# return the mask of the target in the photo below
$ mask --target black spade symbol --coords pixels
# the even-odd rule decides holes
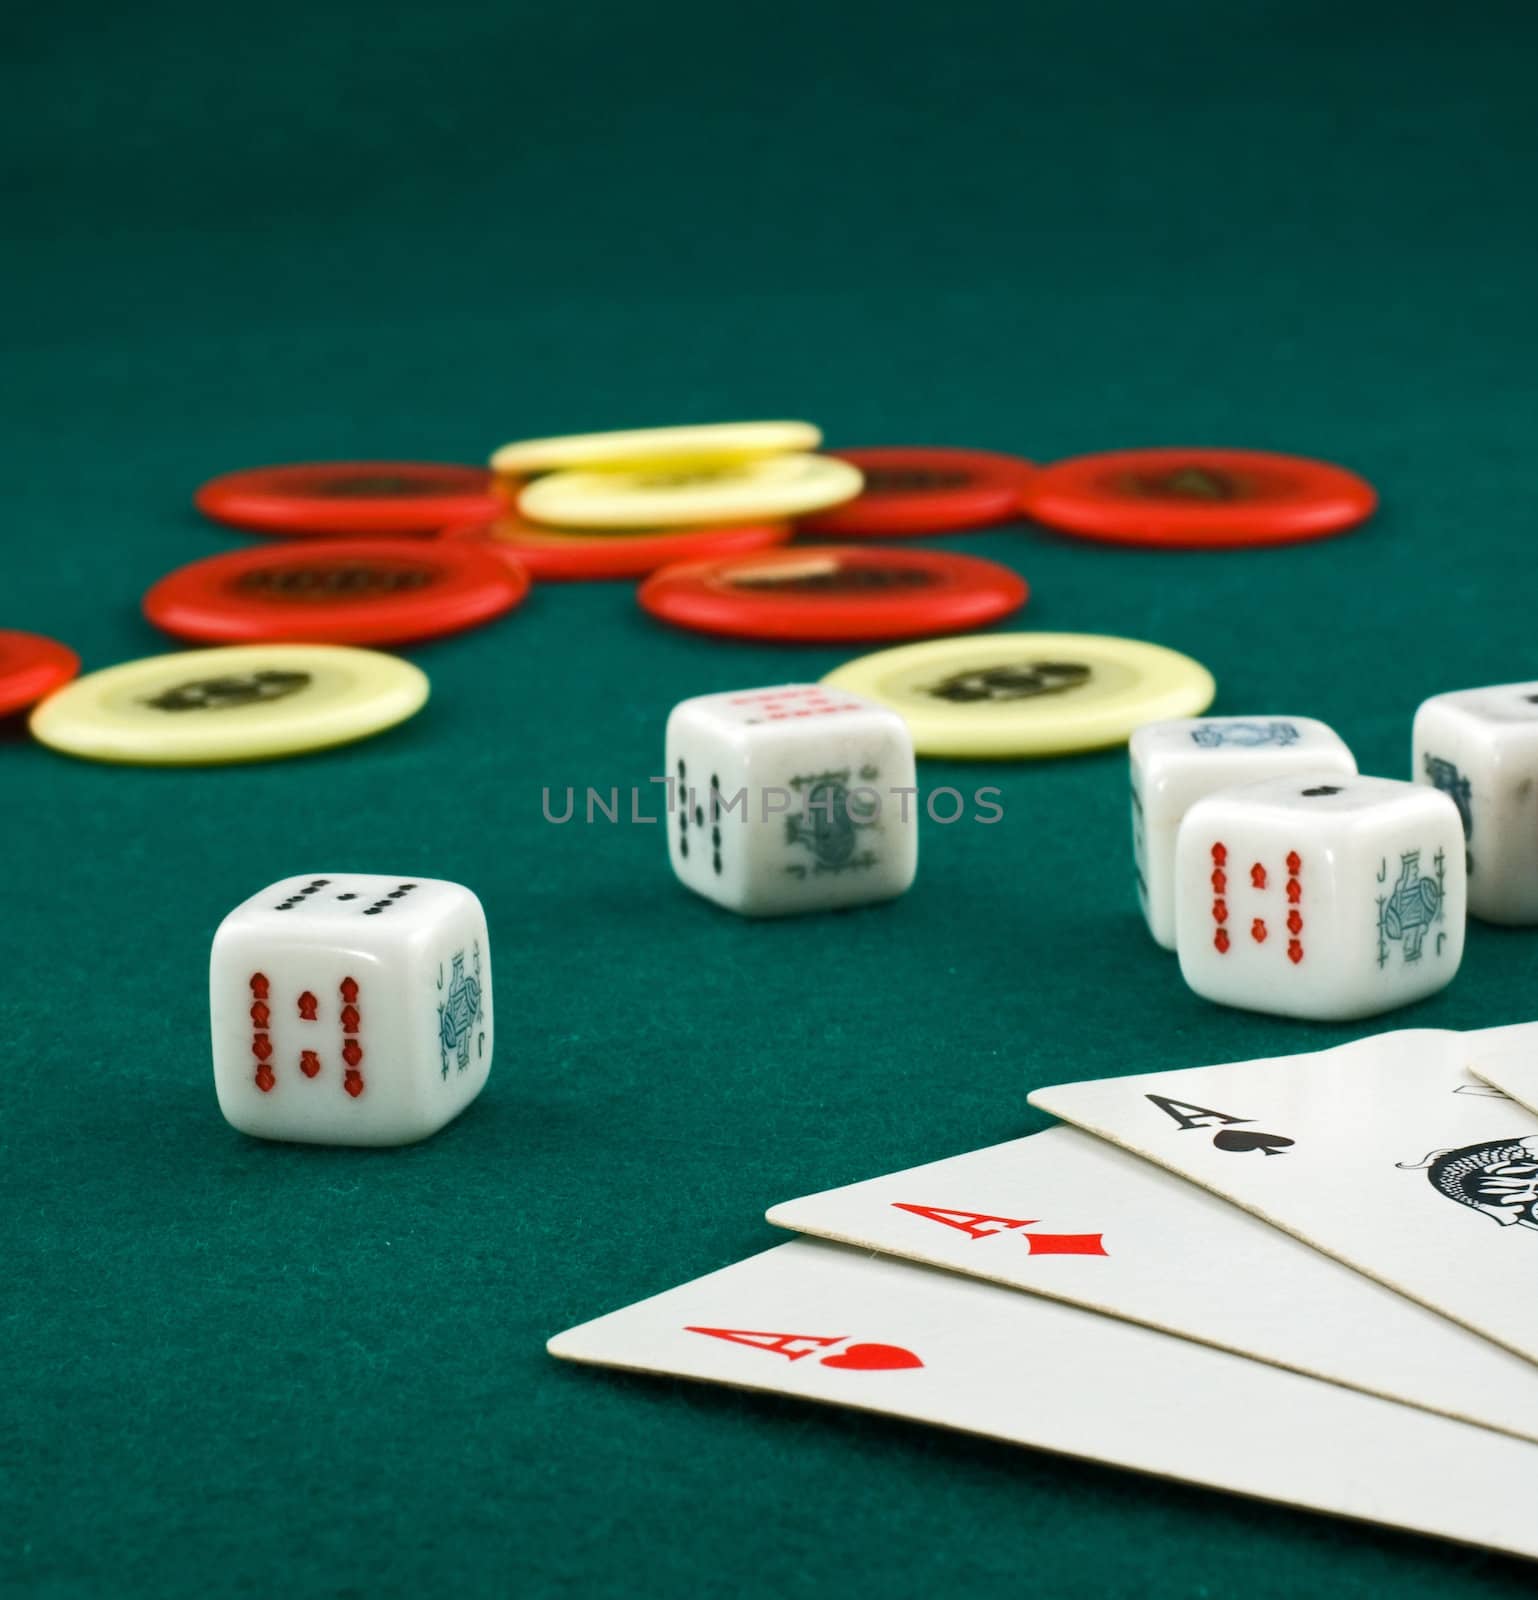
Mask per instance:
[[[1259,1149],[1267,1156],[1284,1153],[1285,1148],[1293,1145],[1294,1141],[1288,1137],[1264,1132],[1224,1129],[1215,1135],[1212,1142],[1214,1147],[1232,1153],[1243,1153]]]

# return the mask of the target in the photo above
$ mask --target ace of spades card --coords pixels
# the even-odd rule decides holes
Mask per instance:
[[[1507,1098],[1492,1096],[1464,1063],[1478,1057],[1482,1035],[1417,1030],[1388,1033],[1317,1053],[1055,1086],[1031,1092],[1030,1103],[1195,1182],[1329,1255],[1530,1361],[1538,1360],[1538,1118]]]

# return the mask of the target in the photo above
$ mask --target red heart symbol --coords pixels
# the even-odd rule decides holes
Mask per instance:
[[[923,1363],[917,1355],[907,1349],[893,1345],[878,1343],[855,1343],[839,1354],[822,1358],[821,1364],[827,1367],[857,1370],[891,1370],[922,1367]]]

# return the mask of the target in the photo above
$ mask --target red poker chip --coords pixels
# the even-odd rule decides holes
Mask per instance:
[[[46,637],[26,632],[0,629],[0,715],[8,715],[31,706],[76,676],[80,665],[78,656],[66,646]]]
[[[1014,456],[974,450],[935,448],[882,447],[830,452],[861,470],[866,486],[854,500],[802,519],[800,525],[807,532],[830,537],[887,537],[944,533],[1008,522],[1019,517],[1021,496],[1036,470],[1033,463]]]
[[[504,504],[494,491],[492,474],[484,468],[444,464],[378,462],[338,462],[258,468],[224,475],[202,485],[195,494],[196,507],[211,519],[243,529],[288,536],[406,536],[431,534],[452,522],[495,516]]]
[[[1110,542],[1187,549],[1300,542],[1344,532],[1371,517],[1379,501],[1375,489],[1359,476],[1335,465],[1281,454],[1246,450],[1164,448],[1113,452],[1075,458],[1045,466],[1036,473],[1025,490],[1022,510],[1036,521],[1077,536]]]
[[[440,536],[443,540],[479,545],[541,580],[601,580],[639,577],[676,562],[738,555],[785,544],[793,531],[788,523],[773,523],[715,528],[655,529],[601,533],[564,532],[532,524],[509,512],[492,521],[480,520],[448,527]]]
[[[846,641],[899,638],[958,631],[991,622],[1018,609],[1027,599],[1028,585],[1009,568],[978,558],[923,549],[882,549],[831,546],[785,548],[758,555],[676,565],[659,570],[640,586],[638,597],[643,608],[660,619],[692,630],[743,637],[804,641]]]
[[[302,546],[274,544],[228,552],[197,561],[160,579],[144,597],[143,612],[152,623],[181,638],[214,643],[287,642],[367,645],[401,643],[459,631],[489,620],[514,607],[528,591],[528,574],[481,548],[439,542],[416,544],[357,540],[316,542]]]

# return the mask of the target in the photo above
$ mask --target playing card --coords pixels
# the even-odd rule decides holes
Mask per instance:
[[[1200,1184],[1320,1250],[1532,1361],[1538,1361],[1538,1208],[1530,1174],[1516,1204],[1504,1168],[1523,1151],[1538,1150],[1538,1119],[1511,1102],[1468,1091],[1479,1083],[1461,1063],[1479,1036],[1422,1030],[1382,1034],[1331,1051],[1043,1088],[1030,1093],[1030,1102]]]
[[[1202,1190],[1074,1128],[1059,1127],[1029,1137],[773,1207],[767,1220],[788,1229],[883,1252],[1086,1307],[1328,1380],[1538,1441],[1538,1369]]]
[[[1505,1028],[1484,1030],[1463,1036],[1466,1048],[1465,1061],[1473,1074],[1538,1116],[1538,1024],[1526,1024]],[[1500,1212],[1514,1223],[1531,1228],[1538,1227],[1538,1139],[1507,1159],[1515,1164],[1513,1168],[1492,1175],[1499,1178]]]
[[[888,1414],[1185,1481],[1538,1558],[1532,1487],[1538,1480],[1537,1446],[1107,1317],[820,1241],[803,1238],[562,1334],[548,1346],[560,1358],[783,1393]]]

